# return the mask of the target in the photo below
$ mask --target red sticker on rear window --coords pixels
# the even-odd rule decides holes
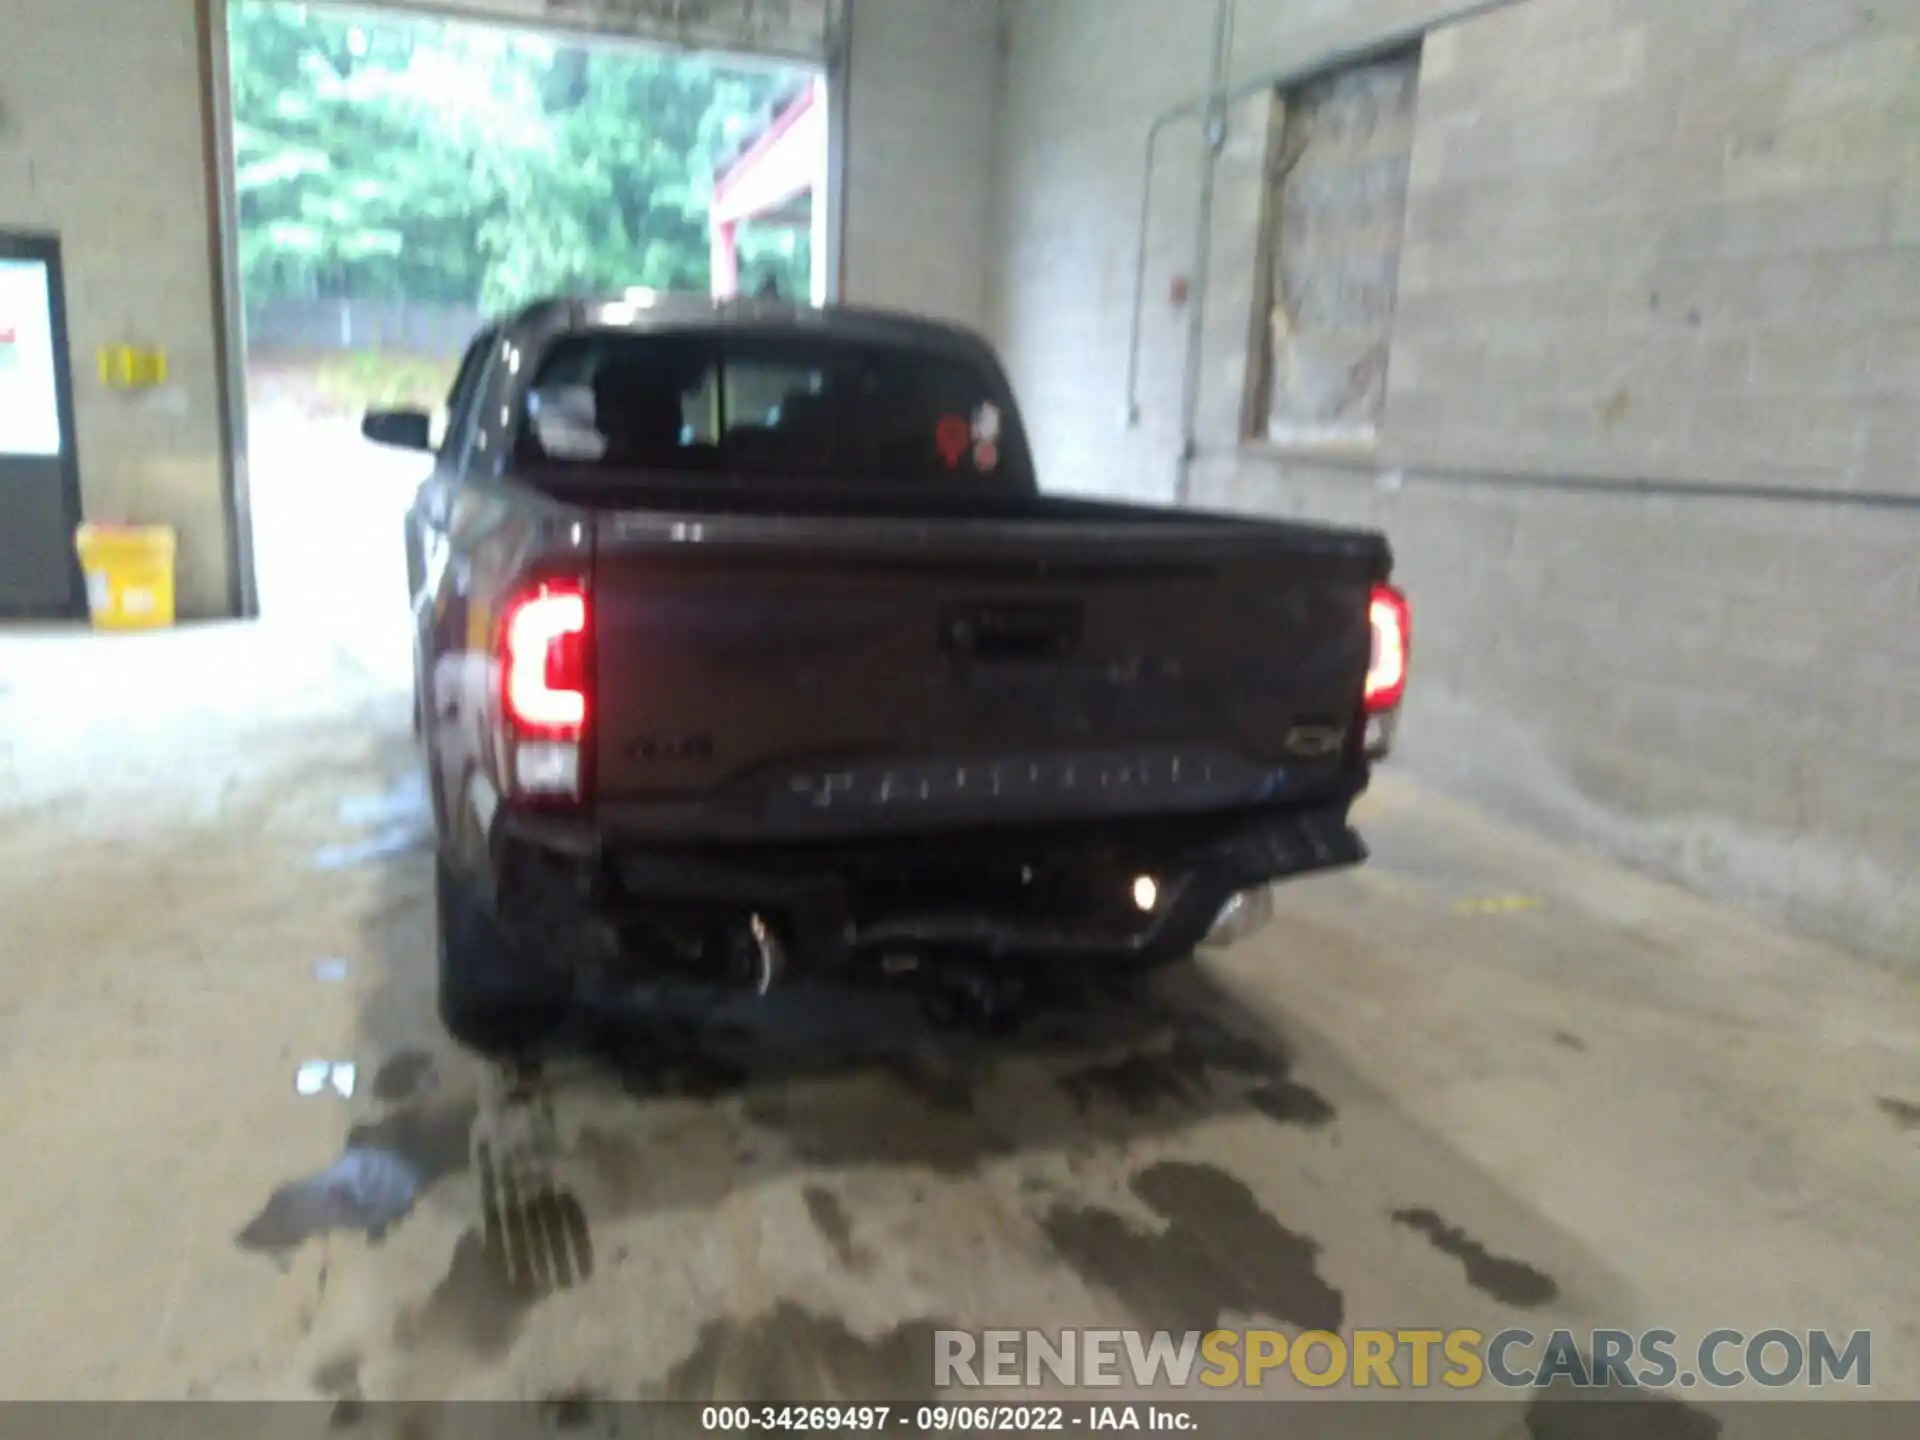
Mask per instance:
[[[958,468],[961,460],[968,450],[972,439],[971,427],[967,418],[962,416],[945,416],[938,422],[935,438],[937,449],[948,469]]]

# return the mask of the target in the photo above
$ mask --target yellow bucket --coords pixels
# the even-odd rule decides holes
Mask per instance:
[[[87,587],[89,607],[96,630],[145,630],[171,627],[175,618],[175,561],[177,538],[173,528],[157,526],[121,526],[84,524],[77,531],[76,544]]]

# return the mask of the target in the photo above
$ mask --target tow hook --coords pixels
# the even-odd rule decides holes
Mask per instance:
[[[750,918],[749,927],[754,947],[754,965],[753,978],[756,995],[765,996],[784,978],[787,968],[787,957],[785,948],[771,927],[760,914],[754,913]]]

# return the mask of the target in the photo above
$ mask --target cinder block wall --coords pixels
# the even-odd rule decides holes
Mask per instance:
[[[1920,967],[1920,510],[1860,498],[1920,496],[1920,4],[1818,0],[1529,0],[1509,10],[1435,33],[1427,41],[1386,406],[1377,453],[1356,464],[1239,443],[1254,258],[1242,229],[1258,212],[1257,113],[1238,115],[1224,166],[1204,364],[1197,503],[1379,526],[1390,535],[1416,606],[1416,678],[1401,761],[1415,773],[1817,933]],[[1001,155],[994,313],[1051,484],[1165,499],[1174,473],[1184,315],[1167,300],[1170,278],[1191,270],[1195,128],[1174,129],[1151,217],[1141,426],[1122,428],[1123,355],[1142,140],[1150,114],[1204,90],[1212,7],[1165,0],[1014,0]],[[1239,0],[1234,78],[1298,62],[1454,7],[1411,0]]]
[[[87,518],[171,524],[179,530],[178,605],[184,618],[231,614],[229,546],[213,300],[215,279],[198,34],[193,0],[0,0],[0,226],[58,232],[63,245],[83,508]],[[168,353],[171,379],[166,388],[133,399],[107,390],[98,382],[95,357],[101,346],[118,343],[160,347]]]
[[[1915,329],[1920,303],[1920,3],[1865,6],[1842,0],[1539,1],[1436,36],[1426,51],[1393,357],[1392,439],[1407,459],[1829,491],[1920,491]]]

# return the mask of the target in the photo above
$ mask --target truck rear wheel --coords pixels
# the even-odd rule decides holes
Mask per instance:
[[[443,1025],[457,1042],[483,1056],[512,1059],[552,1036],[566,1022],[571,1008],[572,988],[561,971],[545,966],[449,872],[444,860],[435,859],[438,930],[438,1009]]]

